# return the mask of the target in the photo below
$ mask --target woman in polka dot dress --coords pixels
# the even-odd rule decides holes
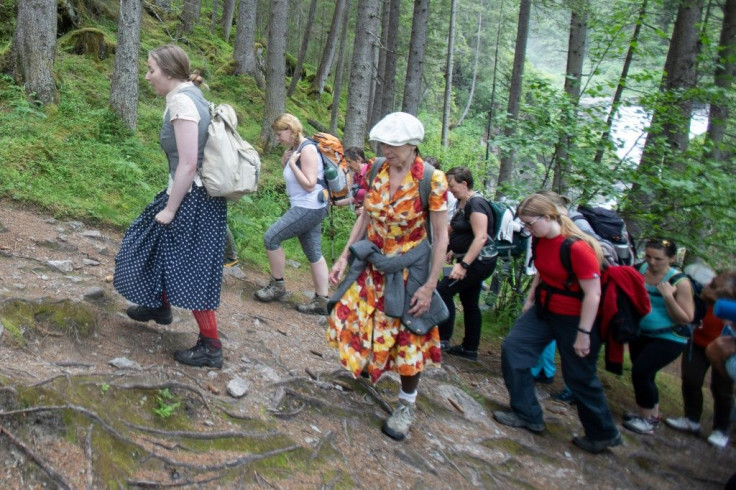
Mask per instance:
[[[222,346],[218,336],[215,311],[220,301],[227,210],[225,198],[213,198],[208,195],[197,172],[201,166],[210,118],[208,104],[198,87],[204,81],[197,71],[190,75],[189,59],[182,49],[173,45],[166,45],[151,51],[148,58],[146,78],[157,94],[167,99],[159,141],[167,157],[169,168],[169,186],[159,193],[127,230],[116,260],[114,287],[127,299],[139,305],[127,309],[129,318],[143,322],[152,320],[160,324],[170,324],[172,320],[171,305],[192,310],[200,331],[196,345],[189,349],[176,351],[174,357],[180,363],[195,366],[222,367]]]

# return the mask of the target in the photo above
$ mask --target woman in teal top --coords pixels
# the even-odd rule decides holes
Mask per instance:
[[[632,379],[638,413],[625,415],[623,426],[628,429],[641,434],[652,434],[659,421],[659,395],[655,380],[657,372],[675,360],[684,350],[688,340],[687,336],[677,335],[684,330],[676,327],[686,325],[692,321],[695,310],[691,283],[686,276],[677,281],[669,281],[678,271],[672,267],[677,251],[675,243],[670,240],[649,240],[645,246],[645,263],[638,269],[644,277],[651,304],[651,312],[640,321],[640,336],[629,344],[630,357],[632,362]]]

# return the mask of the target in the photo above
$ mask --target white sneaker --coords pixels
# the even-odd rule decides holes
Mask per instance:
[[[714,430],[708,438],[708,442],[712,445],[718,448],[722,449],[728,446],[729,441],[729,437],[727,433],[723,431],[718,430]]]
[[[680,431],[697,433],[700,429],[700,422],[695,422],[683,416],[678,418],[668,418],[664,421],[670,427]]]
[[[654,422],[648,420],[641,417],[635,417],[623,422],[622,426],[636,433],[649,435],[653,434],[655,426]]]

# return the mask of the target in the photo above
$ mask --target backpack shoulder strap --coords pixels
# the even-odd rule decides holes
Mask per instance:
[[[431,181],[433,173],[435,169],[431,164],[424,163],[424,170],[423,175],[419,183],[420,198],[421,198],[423,209],[428,209],[429,196],[431,192]],[[368,183],[371,186],[378,172],[386,159],[382,157],[376,159],[371,166]]]
[[[375,159],[371,166],[369,175],[368,184],[369,188],[373,183],[376,177],[378,172],[382,166],[386,159],[384,157],[380,157]]]
[[[563,241],[560,247],[560,257],[561,263],[563,267],[568,273],[568,277],[565,283],[565,287],[567,288],[572,285],[575,281],[575,275],[572,266],[571,255],[571,251],[572,245],[579,239],[574,237],[566,237]]]
[[[431,191],[431,182],[433,173],[435,169],[433,166],[425,162],[424,165],[424,170],[422,178],[419,183],[420,197],[422,201],[423,208],[428,211],[429,202],[429,198]]]
[[[669,277],[668,282],[672,285],[674,286],[681,281],[688,278],[687,274],[683,272],[678,272]]]

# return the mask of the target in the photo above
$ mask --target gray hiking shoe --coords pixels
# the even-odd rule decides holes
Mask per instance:
[[[507,426],[525,428],[530,431],[535,433],[539,433],[545,430],[545,422],[528,422],[522,419],[513,411],[494,411],[493,414],[494,419],[500,423]]]
[[[301,304],[297,305],[296,309],[300,312],[305,314],[326,315],[327,313],[327,307],[328,297],[316,294],[310,303],[305,304]]]
[[[395,440],[399,441],[403,440],[406,436],[414,419],[415,404],[400,399],[398,404],[392,415],[386,420],[382,427],[382,432]]]
[[[265,287],[255,292],[254,298],[262,302],[268,302],[281,299],[286,293],[285,284],[283,279],[277,280],[272,277],[271,276],[269,284]]]

